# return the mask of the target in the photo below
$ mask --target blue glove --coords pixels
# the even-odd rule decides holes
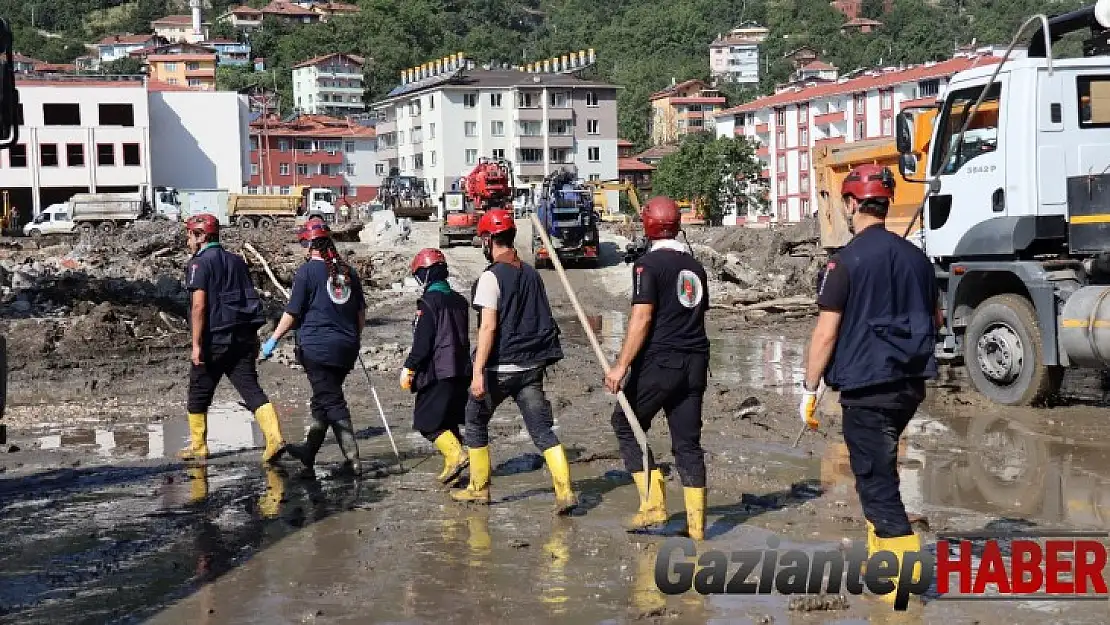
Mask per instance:
[[[261,352],[262,359],[269,359],[272,355],[278,344],[278,340],[272,337],[264,343],[262,347]]]

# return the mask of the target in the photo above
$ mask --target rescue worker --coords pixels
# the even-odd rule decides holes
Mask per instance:
[[[191,292],[190,320],[192,339],[191,367],[187,403],[191,445],[179,454],[185,459],[202,460],[207,457],[207,413],[220,380],[226,376],[254,415],[266,440],[262,462],[276,462],[285,446],[276,410],[259,384],[255,357],[259,348],[258,330],[265,324],[262,306],[243,259],[221,247],[219,239],[219,221],[212,214],[196,214],[186,221],[188,247],[193,254],[187,266],[186,285]]]
[[[707,386],[710,346],[704,319],[709,306],[706,271],[677,239],[681,224],[680,207],[671,199],[660,195],[647,202],[641,213],[645,236],[651,246],[633,265],[632,310],[620,356],[603,381],[609,392],[618,392],[627,373],[625,394],[644,432],[649,429],[653,418],[661,409],[666,416],[679,477],[683,487],[689,537],[703,540],[706,506],[706,469],[701,441],[703,397]],[[624,462],[641,492],[648,487],[648,497],[628,524],[630,530],[643,529],[667,522],[665,482],[649,451],[649,467],[644,467],[641,449],[619,403],[610,418]]]
[[[305,262],[297,270],[286,309],[272,335],[262,347],[261,357],[268,360],[283,336],[297,325],[297,359],[304,368],[313,393],[310,404],[313,420],[303,444],[288,445],[288,452],[310,469],[330,427],[344,458],[343,471],[359,474],[361,470],[359,452],[349,408],[342,387],[347,376],[353,369],[358,358],[365,321],[366,303],[359,276],[343,259],[336,248],[328,227],[322,220],[315,218],[309,220],[298,232],[299,243],[307,249]]]
[[[410,352],[404,363],[400,379],[401,388],[416,393],[413,427],[436,446],[444,457],[444,468],[437,478],[443,484],[454,484],[469,464],[468,454],[462,446],[459,427],[464,421],[471,375],[470,344],[468,333],[468,303],[463,296],[451,289],[447,281],[449,272],[446,258],[440,249],[426,248],[419,251],[410,264],[411,273],[424,289],[413,323],[413,340]]]
[[[543,389],[543,377],[547,367],[563,358],[559,334],[541,277],[532,266],[522,262],[513,246],[517,230],[511,212],[503,209],[491,209],[482,216],[476,228],[489,263],[473,287],[472,305],[479,313],[479,328],[466,414],[466,443],[469,448],[470,480],[468,487],[453,494],[454,500],[489,504],[490,498],[490,465],[488,427],[492,414],[506,398],[513,398],[521,412],[533,443],[542,451],[554,484],[557,514],[567,514],[578,505],[577,497],[572,490],[565,450],[553,430],[552,409]]]
[[[937,375],[934,351],[936,332],[942,320],[933,265],[919,248],[886,228],[885,221],[894,192],[895,178],[888,168],[868,164],[855,167],[842,183],[843,210],[854,238],[830,259],[818,295],[819,317],[809,345],[799,415],[812,429],[819,426],[816,416],[817,393],[822,377],[829,389],[838,390],[843,411],[843,433],[868,529],[868,552],[891,551],[902,560],[903,553],[921,550],[920,540],[913,532],[900,495],[897,462],[899,438],[925,396],[925,381]],[[883,597],[893,602],[894,592]]]

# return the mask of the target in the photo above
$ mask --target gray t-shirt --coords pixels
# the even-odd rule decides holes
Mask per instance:
[[[498,310],[500,291],[498,280],[491,271],[485,271],[480,275],[475,292],[473,304],[483,308],[488,308],[494,311]],[[541,363],[503,364],[487,363],[486,370],[502,373],[512,373],[532,370],[545,364]]]

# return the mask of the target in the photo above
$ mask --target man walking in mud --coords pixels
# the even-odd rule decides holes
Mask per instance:
[[[543,389],[543,378],[547,367],[563,358],[559,335],[542,280],[533,267],[521,261],[514,247],[516,228],[512,213],[503,209],[493,209],[483,215],[476,227],[489,265],[475,284],[471,300],[479,315],[479,326],[469,398],[465,414],[466,443],[469,448],[470,480],[468,487],[453,494],[455,501],[489,504],[490,500],[490,462],[488,426],[493,413],[505,399],[512,397],[520,410],[533,443],[542,451],[554,484],[557,514],[567,514],[578,505],[577,499],[572,490],[568,463],[564,448],[553,431],[552,409]]]
[[[625,394],[643,430],[647,431],[655,414],[664,410],[672,440],[672,449],[684,491],[689,536],[696,540],[703,540],[706,503],[706,470],[701,439],[703,395],[706,389],[710,346],[705,326],[705,315],[708,309],[707,278],[704,268],[676,238],[680,230],[680,209],[671,198],[660,196],[652,199],[643,208],[641,218],[650,249],[634,263],[632,311],[620,356],[603,381],[607,389],[616,394],[629,371]],[[612,423],[624,462],[641,491],[648,487],[649,495],[629,524],[629,529],[638,530],[665,523],[667,519],[665,483],[649,452],[649,467],[643,467],[640,449],[626,415],[618,404],[612,415]]]
[[[190,321],[192,340],[191,365],[187,403],[191,445],[179,454],[183,459],[204,460],[207,456],[207,413],[220,380],[226,375],[257,420],[266,440],[262,462],[276,461],[285,446],[275,409],[259,384],[255,357],[259,351],[258,331],[265,323],[261,303],[242,258],[224,249],[219,242],[219,223],[215,215],[197,214],[186,220],[188,248],[193,255],[186,269],[186,285],[191,293]]]
[[[819,426],[816,416],[817,390],[823,377],[828,387],[839,391],[843,414],[843,433],[868,529],[868,552],[890,551],[902,559],[903,554],[921,550],[920,540],[913,532],[900,495],[897,462],[899,438],[925,396],[925,380],[936,376],[937,368],[934,353],[936,330],[942,321],[933,266],[919,248],[886,228],[885,221],[894,191],[894,176],[887,168],[871,164],[854,167],[842,184],[843,209],[854,238],[830,259],[818,295],[819,317],[809,344],[799,417],[812,428]],[[883,596],[893,602],[896,592]]]

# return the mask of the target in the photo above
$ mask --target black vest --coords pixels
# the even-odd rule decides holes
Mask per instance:
[[[206,266],[208,279],[204,286],[207,299],[207,322],[206,333],[211,339],[215,335],[249,335],[254,333],[266,323],[261,301],[252,281],[246,264],[241,257],[220,247],[211,247],[201,252],[198,257]]]
[[[427,290],[421,299],[426,309],[435,321],[436,332],[433,355],[430,365],[417,373],[414,382],[414,390],[420,390],[440,380],[461,377],[469,378],[472,372],[468,326],[468,304],[463,296],[453,291],[448,293]]]
[[[534,363],[553,364],[563,358],[559,336],[560,330],[551,313],[551,309],[541,277],[531,265],[521,262],[519,269],[510,264],[496,262],[485,268],[497,277],[500,294],[498,304],[498,326],[497,337],[487,361],[488,368],[503,364],[525,365]],[[478,324],[480,328],[481,307],[473,306],[478,312]],[[476,281],[472,288],[471,302],[478,286]]]
[[[826,372],[826,383],[835,390],[849,391],[906,379],[927,379],[937,376],[935,312],[937,306],[934,268],[927,257],[911,243],[880,226],[873,226],[862,231],[838,253],[838,261],[849,273],[849,297],[842,313],[835,350]]]

